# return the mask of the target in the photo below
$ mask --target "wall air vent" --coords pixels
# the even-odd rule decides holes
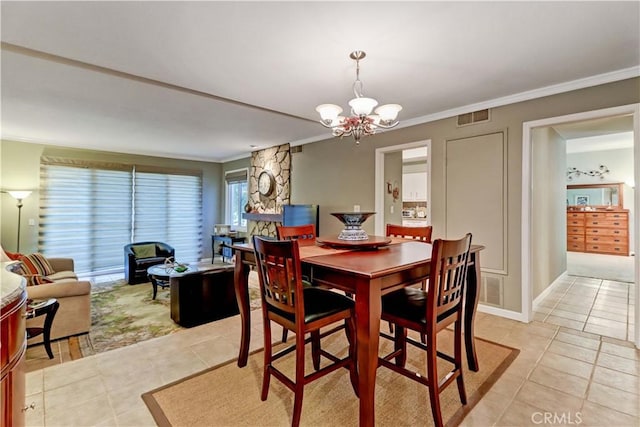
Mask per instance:
[[[297,153],[302,152],[302,145],[298,145],[300,146],[291,146],[290,149],[290,153]]]
[[[490,121],[490,116],[489,109],[486,109],[477,111],[463,114],[457,116],[457,126],[459,127],[474,124],[486,122]]]

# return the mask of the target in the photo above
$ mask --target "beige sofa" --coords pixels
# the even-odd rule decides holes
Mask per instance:
[[[47,258],[56,273],[46,277],[55,282],[27,287],[28,299],[41,299],[56,298],[60,305],[53,322],[51,332],[51,340],[67,337],[89,332],[91,323],[90,300],[91,283],[87,281],[79,281],[74,271],[74,263],[72,258]],[[27,319],[27,327],[42,327],[46,316]],[[28,345],[42,342],[44,336],[40,335],[29,340]]]

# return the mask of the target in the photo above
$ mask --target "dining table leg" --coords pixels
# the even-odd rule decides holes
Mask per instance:
[[[240,349],[237,364],[240,368],[246,366],[248,360],[249,350],[249,346],[251,335],[251,321],[249,305],[249,301],[248,278],[250,270],[250,266],[243,261],[244,252],[236,249],[235,254],[234,285],[241,321],[241,336]]]
[[[381,310],[381,294],[380,287],[368,281],[357,283],[355,299],[356,304],[357,349],[359,388],[359,426],[375,426],[375,387],[378,358],[379,334]]]
[[[479,251],[470,253],[470,264],[467,271],[467,289],[465,293],[464,324],[464,335],[468,366],[470,370],[477,372],[479,368],[478,360],[475,345],[475,337],[474,328],[475,314],[478,306],[481,277]]]

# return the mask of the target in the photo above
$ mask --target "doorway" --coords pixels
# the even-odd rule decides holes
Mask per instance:
[[[375,160],[375,208],[377,215],[375,215],[375,235],[385,235],[385,223],[403,224],[403,209],[406,216],[412,216],[404,221],[414,221],[416,225],[431,224],[431,206],[430,202],[431,190],[430,182],[431,160],[431,140],[426,140],[376,149]],[[414,182],[403,182],[402,163],[407,163],[407,171]],[[403,191],[406,184],[411,186],[416,185],[419,190],[412,189],[407,191],[408,187]],[[426,156],[422,154],[421,149],[426,149]],[[397,197],[394,197],[394,191],[397,187]],[[419,181],[424,180],[426,182],[415,182],[416,177]],[[403,152],[406,162],[402,162]],[[406,205],[407,209],[402,208]]]
[[[523,317],[528,321],[533,319],[532,307],[534,298],[545,296],[545,292],[571,286],[564,278],[549,274],[551,281],[558,278],[552,287],[544,281],[545,277],[540,274],[540,269],[558,262],[561,256],[565,271],[568,264],[565,249],[559,249],[557,243],[544,248],[544,238],[566,238],[566,223],[556,220],[551,223],[551,228],[555,227],[555,235],[544,237],[545,229],[541,228],[539,223],[541,196],[535,193],[540,191],[539,187],[548,192],[550,188],[557,192],[555,199],[546,206],[544,212],[554,211],[556,216],[565,212],[567,202],[564,176],[560,187],[558,183],[559,170],[566,176],[568,155],[565,148],[563,153],[559,153],[557,147],[554,155],[544,157],[550,163],[543,165],[543,169],[556,172],[555,184],[540,183],[541,171],[539,173],[541,156],[535,152],[542,144],[535,133],[552,129],[549,133],[564,141],[571,128],[579,130],[580,126],[590,126],[595,123],[611,122],[624,116],[632,133],[633,147],[631,152],[634,158],[640,158],[640,148],[638,143],[640,115],[638,104],[630,105],[524,123],[523,130],[523,156],[522,245]],[[632,282],[629,286],[634,304],[629,305],[633,313],[628,322],[638,324],[639,313],[638,304],[638,292],[632,292],[638,288],[639,278],[639,268],[637,256],[630,257],[633,264]],[[635,167],[631,179],[626,179],[633,202],[630,210],[638,213],[638,189],[635,185],[640,173]],[[599,293],[609,294],[617,297],[618,289],[611,290],[599,288],[591,291],[594,297]],[[629,219],[630,223],[629,230],[638,230],[638,214]],[[636,239],[631,238],[629,251],[637,254],[639,245]],[[633,337],[626,338],[635,342],[636,346],[640,346],[640,332],[636,329]],[[586,283],[592,288],[602,286],[601,280],[597,283]],[[541,249],[548,249],[553,255],[543,255]],[[565,190],[561,200],[558,201],[561,190]]]

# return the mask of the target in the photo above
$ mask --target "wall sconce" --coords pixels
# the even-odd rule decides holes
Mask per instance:
[[[387,182],[387,193],[392,195],[394,203],[398,200],[399,196],[399,189],[397,181],[395,181],[392,186],[391,182]]]
[[[33,191],[26,190],[22,191],[7,191],[13,198],[17,200],[18,215],[17,230],[17,239],[16,252],[20,253],[20,242],[21,220],[21,209],[23,206],[22,200],[30,195]]]

